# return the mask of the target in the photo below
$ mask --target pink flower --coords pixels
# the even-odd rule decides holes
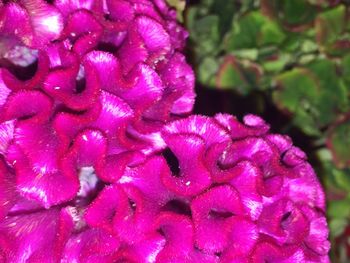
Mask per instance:
[[[257,116],[247,115],[242,123],[232,116],[219,114],[213,118],[198,116],[185,117],[192,111],[194,101],[193,74],[182,53],[187,33],[176,23],[174,11],[169,9],[164,0],[56,0],[52,4],[42,0],[22,0],[13,2],[0,1],[0,262],[179,262],[330,262],[327,255],[329,247],[324,194],[314,172],[300,149],[293,146],[289,137],[269,133],[269,126]]]
[[[325,197],[317,177],[300,149],[293,146],[289,137],[270,133],[268,125],[257,116],[247,115],[242,123],[230,115],[219,114],[214,117],[193,116],[166,124],[161,134],[167,148],[160,153],[141,158],[133,153],[115,156],[102,160],[109,142],[99,130],[86,130],[79,134],[55,171],[60,174],[60,181],[56,181],[56,195],[49,196],[53,201],[56,196],[69,196],[69,201],[52,206],[47,205],[44,209],[40,203],[32,201],[24,194],[15,194],[10,190],[20,186],[23,180],[30,180],[32,185],[37,179],[45,185],[51,178],[31,176],[29,171],[22,173],[22,169],[27,169],[29,163],[46,165],[46,169],[52,169],[50,148],[45,148],[46,155],[25,155],[32,147],[40,154],[40,142],[35,149],[30,136],[42,132],[50,134],[43,125],[40,130],[31,130],[32,123],[22,123],[21,129],[27,133],[18,137],[26,139],[15,146],[24,150],[11,150],[9,154],[20,154],[26,161],[16,168],[14,175],[10,163],[3,162],[1,185],[4,190],[0,200],[4,203],[0,225],[0,245],[3,257],[11,263],[25,258],[29,262],[47,261],[54,262],[115,262],[116,260],[131,262],[330,262],[327,255],[330,248],[327,223],[325,217]],[[36,184],[30,196],[40,196],[43,191],[41,184]],[[75,184],[73,180],[80,181],[80,192],[74,196],[71,186]],[[73,170],[81,167],[80,178],[75,175]],[[97,167],[94,171],[83,167]],[[119,164],[127,168],[120,171]],[[99,169],[105,171],[100,177]]]
[[[162,150],[166,146],[160,135],[161,127],[168,122],[190,114],[194,101],[194,76],[182,53],[187,33],[176,21],[175,14],[163,1],[128,1],[122,0],[110,1],[92,0],[86,1],[58,0],[51,3],[41,0],[23,0],[1,3],[0,16],[0,103],[1,155],[16,177],[16,188],[21,195],[47,208],[72,200],[79,190],[79,170],[90,166],[106,182],[112,183],[118,180],[128,163],[137,162],[156,151]],[[56,188],[65,190],[56,194]]]

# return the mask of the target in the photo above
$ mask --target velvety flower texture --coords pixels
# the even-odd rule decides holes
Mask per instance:
[[[298,148],[293,146],[289,137],[270,133],[268,125],[259,117],[247,114],[242,123],[230,115],[219,114],[214,117],[193,116],[167,124],[162,130],[160,137],[167,149],[135,161],[128,152],[121,158],[112,158],[109,164],[101,153],[109,145],[101,132],[94,130],[82,131],[75,140],[57,173],[61,172],[60,180],[56,182],[58,195],[72,188],[76,175],[64,172],[69,167],[81,167],[85,164],[96,164],[95,168],[81,168],[80,177],[81,188],[78,194],[68,202],[46,208],[13,191],[25,178],[4,159],[1,163],[2,209],[0,227],[0,240],[1,256],[4,262],[150,262],[186,263],[195,262],[260,263],[330,262],[327,254],[330,248],[327,223],[325,217],[325,197],[319,182],[304,153]],[[26,155],[18,149],[11,149],[6,156],[19,155],[17,162]],[[39,157],[34,159],[50,168],[50,159]],[[126,164],[126,169],[120,172],[119,163]],[[27,129],[26,137],[38,131]],[[106,170],[102,177],[98,174],[98,169]],[[31,160],[26,160],[26,170]]]
[[[327,254],[329,247],[324,195],[317,178],[301,150],[293,146],[288,136],[269,134],[269,127],[258,117],[251,115],[245,116],[243,125],[232,116],[220,114],[213,118],[197,116],[180,119],[191,112],[195,96],[193,90],[193,73],[181,53],[187,33],[175,21],[175,11],[168,8],[163,0],[57,0],[53,1],[33,0],[0,1],[0,262],[18,263],[95,262],[163,263],[248,262],[329,262]]]
[[[168,7],[163,0],[57,0],[53,1],[35,0],[0,1],[0,155],[15,176],[16,188],[20,195],[47,208],[72,200],[80,188],[79,174],[83,168],[91,167],[104,181],[111,183],[117,181],[128,163],[137,163],[148,155],[165,147],[159,132],[165,123],[190,114],[194,103],[194,78],[192,70],[181,53],[188,34],[176,21],[176,12]]]

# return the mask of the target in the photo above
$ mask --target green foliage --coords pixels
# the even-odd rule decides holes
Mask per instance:
[[[198,82],[205,86],[229,89],[242,95],[249,95],[252,91],[259,90],[270,95],[274,104],[284,113],[292,118],[292,123],[307,135],[319,137],[326,137],[330,128],[349,111],[350,63],[350,23],[346,14],[350,9],[344,4],[332,5],[332,1],[297,0],[291,1],[268,0],[252,1],[225,1],[203,0],[198,4],[190,7],[187,11],[187,24],[193,49],[195,69],[197,70]],[[346,153],[350,157],[350,146]]]
[[[344,167],[349,166],[350,162],[350,157],[349,153],[350,145],[350,123],[349,121],[345,121],[335,125],[331,130],[328,139],[328,144],[333,153],[335,161],[339,168],[340,167]]]
[[[197,82],[201,85],[209,88],[230,89],[237,95],[244,97],[256,92],[263,93],[267,99],[289,122],[283,129],[284,133],[296,128],[311,139],[308,155],[318,156],[316,169],[326,187],[329,208],[328,213],[332,239],[341,235],[350,223],[350,150],[350,1],[306,0],[283,1],[279,0],[249,0],[245,1],[203,0],[187,9],[186,18],[187,25],[190,33],[190,45],[197,74]],[[261,114],[266,114],[263,107]]]

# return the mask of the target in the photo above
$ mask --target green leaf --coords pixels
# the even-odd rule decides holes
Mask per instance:
[[[301,51],[304,53],[317,52],[318,48],[318,47],[317,43],[308,39],[306,39],[302,42],[301,43]]]
[[[303,68],[294,68],[293,70],[285,72],[276,77],[275,81],[280,88],[273,93],[274,102],[278,105],[281,110],[286,110],[294,115],[293,122],[306,133],[310,135],[320,135],[320,129],[328,125],[334,121],[340,113],[348,110],[348,106],[347,92],[346,88],[337,74],[337,70],[335,65],[331,60],[324,59],[314,61]]]
[[[234,24],[226,40],[226,49],[230,51],[241,49],[250,49],[266,45],[272,44],[276,44],[280,43],[285,39],[285,35],[278,25],[267,17],[263,16],[259,11],[253,11],[243,16],[236,22]]]
[[[348,91],[350,91],[350,54],[347,54],[343,57],[342,62],[342,75],[346,83],[347,83]]]
[[[256,49],[239,49],[241,50],[237,50],[233,52],[232,53],[237,57],[243,59],[248,59],[253,61],[257,59],[258,57],[258,50]]]
[[[219,88],[223,88],[226,89],[230,88],[242,91],[242,92],[247,93],[247,89],[249,89],[248,83],[247,82],[244,78],[241,67],[240,66],[233,58],[228,58],[230,59],[226,59],[226,60],[220,68],[217,78],[217,83]]]
[[[284,42],[282,47],[285,52],[298,52],[300,49],[304,39],[302,34],[301,36],[300,34],[291,32],[291,33],[288,34],[288,37]]]
[[[317,108],[315,107],[319,94],[319,87],[317,82],[312,74],[309,70],[301,68],[295,68],[294,70],[288,71],[277,76],[275,80],[279,88],[273,93],[273,100],[280,109],[286,110],[294,115],[294,123],[306,133],[310,135],[320,135],[316,122],[319,115]]]
[[[326,45],[334,42],[338,38],[345,28],[345,24],[346,20],[345,19],[346,12],[344,5],[340,5],[330,10],[328,10],[318,15],[315,21],[315,26],[317,37],[318,42],[322,45]]]
[[[350,215],[350,200],[347,199],[343,200],[334,200],[328,203],[328,215],[333,218],[348,218]]]
[[[212,84],[215,85],[215,83],[210,83],[210,81],[216,73],[217,72],[219,67],[218,62],[214,57],[205,57],[199,65],[198,72],[198,76],[197,74],[198,79],[201,83],[205,83],[206,85],[211,86]]]
[[[331,131],[328,140],[329,145],[333,155],[334,160],[338,167],[342,168],[350,165],[350,121],[346,121],[344,122],[339,124],[334,127]]]
[[[314,19],[316,11],[316,7],[311,5],[311,4],[304,0],[283,1],[279,0],[266,0],[262,2],[263,8],[273,15],[285,25],[289,27],[304,25],[310,23]]]
[[[193,25],[189,28],[191,37],[196,44],[196,48],[197,54],[201,57],[207,54],[211,54],[215,53],[219,51],[218,47],[219,43],[219,32],[218,28],[219,20],[218,16],[210,15],[193,21]]]
[[[236,6],[234,2],[235,1],[219,0],[215,0],[212,4],[211,8],[210,9],[211,13],[217,15],[219,18],[219,28],[220,36],[223,37],[224,35],[230,28],[234,14],[239,10],[236,10]]]
[[[218,72],[217,76],[216,83],[219,88],[229,89],[233,89],[244,95],[248,94],[250,90],[254,88],[257,84],[260,74],[259,69],[254,66],[253,64],[249,63],[242,63],[238,61],[232,56],[225,57],[225,59]]]
[[[300,107],[295,113],[293,121],[294,125],[298,127],[306,134],[310,136],[321,136],[321,133],[317,125],[317,123],[313,115],[315,114],[310,114],[311,111],[316,112],[315,110],[310,107],[306,108],[304,107]]]
[[[278,72],[282,70],[285,66],[287,64],[291,62],[292,61],[292,57],[291,55],[286,53],[283,53],[279,55],[276,55],[271,59],[264,60],[262,63],[263,68],[268,72]]]
[[[311,63],[307,66],[311,71],[313,73],[319,84],[320,92],[317,103],[315,104],[319,113],[318,124],[320,126],[328,125],[336,118],[339,112],[343,112],[348,110],[348,106],[347,93],[346,87],[342,84],[342,80],[339,78],[335,64],[331,61],[326,59],[320,59],[322,60],[317,60]]]
[[[271,20],[268,19],[267,18],[262,26],[259,42],[259,46],[273,44],[279,44],[283,42],[285,40],[286,36],[279,26],[278,24]]]
[[[274,94],[274,100],[276,104],[281,106],[291,112],[295,112],[301,107],[307,108],[311,106],[309,102],[313,103],[319,92],[318,90],[317,83],[310,73],[306,70],[301,68],[295,68],[294,70],[288,71],[277,76],[275,79],[276,83],[281,87]]]
[[[345,190],[350,192],[350,174],[349,170],[344,170],[336,169],[335,166],[332,170],[332,174],[334,178],[335,183],[336,181],[337,186]]]
[[[283,16],[285,22],[291,25],[297,25],[306,23],[311,21],[313,17],[314,12],[314,8],[310,5],[304,0],[294,0],[292,1],[279,1],[280,3],[280,9],[283,14],[284,18]]]
[[[339,236],[343,233],[345,229],[348,224],[348,220],[344,218],[334,218],[329,221],[329,225],[330,231],[332,238],[338,237]]]

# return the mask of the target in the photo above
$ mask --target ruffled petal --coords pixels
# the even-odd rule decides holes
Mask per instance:
[[[290,183],[287,187],[289,191],[290,198],[296,201],[302,199],[308,201],[303,201],[310,205],[318,208],[323,211],[327,210],[326,209],[326,199],[325,194],[319,181],[313,169],[309,163],[305,162],[297,166],[292,170],[295,175],[300,176],[296,178],[291,178]]]
[[[59,11],[54,7],[41,0],[23,0],[22,3],[25,7],[31,19],[31,23],[34,37],[33,41],[32,46],[38,47],[42,46],[50,41],[54,40],[58,38],[63,28],[63,19]]]
[[[175,10],[170,10],[169,14],[171,18],[167,20],[167,30],[170,36],[170,38],[171,42],[175,49],[179,50],[183,50],[185,47],[187,37],[188,39],[189,34],[182,26],[175,22],[174,22],[173,18],[177,15]]]
[[[134,9],[132,5],[133,4],[128,1],[122,0],[116,0],[118,1],[112,0],[107,0],[106,3],[108,8],[109,14],[110,19],[117,21],[129,22],[133,20],[135,15]]]
[[[98,21],[89,11],[82,9],[71,13],[65,25],[64,32],[63,30],[61,38],[69,38],[73,41],[72,42],[81,36],[85,34],[89,34],[93,32],[98,32],[100,36],[102,33],[103,28],[102,27]]]
[[[1,116],[3,121],[5,121],[17,119],[29,121],[36,123],[41,123],[45,122],[50,118],[52,113],[53,103],[51,99],[42,93],[38,91],[19,91],[8,98],[7,102],[3,107],[3,112]]]
[[[329,250],[330,250],[330,242],[327,240],[329,232],[326,219],[324,217],[320,217],[312,220],[310,224],[310,231],[308,236],[305,241],[308,248],[317,253],[318,255],[325,256],[327,255]]]
[[[47,77],[44,83],[44,90],[57,100],[62,101],[66,105],[71,108],[78,111],[85,110],[91,107],[97,100],[99,96],[100,92],[100,85],[98,77],[95,73],[95,69],[93,64],[89,60],[85,60],[83,64],[85,75],[83,79],[77,79],[78,68],[60,69],[51,72]],[[82,87],[78,85],[77,81],[84,82]]]
[[[91,126],[99,129],[105,133],[108,138],[116,137],[121,138],[125,137],[126,129],[128,124],[130,123],[134,116],[134,113],[130,106],[118,97],[111,94],[107,92],[101,92],[100,101],[101,106],[102,106],[100,114],[96,121],[92,122]]]
[[[205,193],[197,197],[192,201],[191,206],[192,213],[195,229],[195,242],[198,248],[206,252],[215,253],[222,252],[229,244],[229,236],[232,226],[231,220],[234,216],[243,214],[243,209],[239,195],[235,189],[227,185],[212,188]]]
[[[56,42],[51,44],[45,48],[46,55],[49,57],[50,61],[50,68],[51,70],[56,69],[66,69],[71,68],[75,71],[74,72],[79,74],[78,70],[80,70],[79,65],[79,59],[77,55],[70,50],[71,48],[70,44],[68,40],[67,40],[60,42]]]
[[[230,141],[229,134],[225,131],[211,118],[206,117],[198,115],[194,115],[182,120],[175,121],[165,126],[163,130],[163,134],[192,134],[200,136],[204,140],[207,147],[215,143],[218,143]]]
[[[273,237],[282,245],[291,244],[296,245],[300,245],[301,243],[306,237],[309,231],[309,223],[307,219],[298,207],[289,201],[285,200],[281,200],[273,204],[265,206],[259,218],[259,226],[261,231]]]
[[[166,83],[167,91],[172,93],[173,92],[180,90],[182,91],[181,97],[176,100],[173,104],[171,108],[171,113],[178,115],[186,114],[192,111],[193,106],[195,98],[194,85],[194,75],[193,71],[190,66],[186,63],[186,59],[183,55],[179,53],[175,53],[171,58],[167,64],[161,71],[162,80]]]
[[[259,239],[259,234],[258,229],[255,223],[250,220],[246,218],[241,216],[237,216],[229,220],[231,224],[231,230],[229,234],[229,240],[230,244],[228,248],[224,252],[221,258],[223,262],[237,262],[242,262],[238,259],[241,259],[244,263],[244,258],[251,253]]]
[[[123,67],[125,73],[129,72],[134,66],[140,62],[144,62],[155,63],[169,52],[171,47],[170,42],[169,36],[161,24],[149,17],[145,16],[138,16],[133,22],[132,26],[129,30],[128,34],[127,39],[120,49],[118,53],[121,60]]]
[[[28,160],[19,147],[13,146],[9,149],[8,157],[9,161],[13,163],[16,172],[17,186],[17,190],[24,196],[29,199],[35,200],[41,203],[45,208],[49,208],[54,205],[62,203],[70,200],[75,196],[78,191],[79,185],[77,178],[73,177],[68,177],[58,171],[34,171]],[[57,189],[64,189],[64,191],[62,190],[57,193]]]
[[[12,140],[14,135],[15,125],[16,122],[12,120],[13,121],[10,121],[4,122],[0,124],[0,153],[1,155],[5,155],[7,151],[7,149],[9,145]]]
[[[16,171],[17,188],[21,194],[27,197],[38,201],[47,208],[53,205],[61,203],[72,199],[78,190],[79,184],[76,176],[70,176],[62,173],[62,169],[59,163],[56,150],[57,146],[57,140],[48,126],[21,123],[16,129],[14,143],[9,147],[7,156],[8,160],[14,167]],[[57,189],[66,189],[64,190],[57,193]]]
[[[138,150],[142,152],[142,153],[146,155],[150,155],[153,153],[158,152],[166,148],[165,142],[164,141],[159,131],[142,133],[142,132],[134,129],[134,124],[133,126],[129,126],[127,129],[127,136],[125,141],[123,141],[123,145],[124,145],[126,149],[133,150]]]
[[[73,51],[81,57],[88,52],[92,50],[97,47],[100,40],[103,32],[103,28],[101,24],[94,17],[91,13],[85,10],[79,10],[70,15],[64,30],[62,34],[62,39],[69,39],[73,46]]]
[[[324,199],[323,197],[324,193],[321,186],[316,177],[314,178],[297,178],[289,180],[285,182],[286,187],[284,189],[285,196],[289,198],[295,202],[304,202],[310,205],[310,206],[314,206],[324,210]]]
[[[85,129],[89,127],[89,125],[92,121],[96,120],[100,113],[101,107],[99,104],[95,104],[92,108],[88,110],[81,114],[74,114],[63,112],[56,114],[54,119],[52,125],[58,137],[60,142],[58,148],[59,156],[66,152],[73,139],[78,135],[80,131]]]
[[[86,212],[84,217],[89,226],[96,228],[100,228],[110,233],[113,233],[113,219],[117,212],[123,212],[129,209],[127,201],[127,197],[123,191],[119,187],[115,186],[107,186],[102,191],[89,207]]]
[[[119,62],[116,57],[111,54],[107,52],[97,51],[92,51],[85,56],[86,61],[88,61],[93,64],[99,77],[99,79],[104,90],[109,92],[113,94],[119,90],[123,91],[123,90],[127,88],[131,88],[134,83],[132,80],[130,84],[124,80]]]
[[[0,19],[5,21],[5,22],[1,29],[8,34],[10,33],[15,37],[19,37],[24,44],[30,47],[38,48],[42,47],[51,41],[58,38],[63,28],[63,19],[59,11],[54,7],[41,0],[23,0],[20,5],[16,3],[11,3],[5,6]],[[19,24],[24,25],[18,28]]]
[[[211,183],[210,174],[202,161],[205,148],[205,143],[200,137],[193,135],[180,134],[178,135],[165,135],[164,139],[170,150],[170,154],[173,153],[178,160],[178,164],[170,164],[173,168],[171,173],[167,173],[163,174],[162,181],[166,187],[175,193],[181,196],[192,196],[199,193],[208,187]]]
[[[9,170],[9,168],[2,158],[0,158],[0,212],[0,220],[3,220],[9,211],[15,203],[16,199],[17,199],[17,195],[15,191],[15,177],[13,173]]]
[[[283,184],[284,177],[292,173],[280,163],[280,159],[276,149],[265,140],[261,138],[251,137],[236,141],[231,144],[219,160],[220,165],[227,168],[234,167],[239,162],[243,160],[249,160],[262,170],[264,183],[259,186],[259,192],[265,196],[272,196],[279,192]]]
[[[277,134],[269,134],[265,136],[265,139],[269,141],[271,143],[276,146],[280,153],[281,154],[285,153],[288,150],[292,147],[292,142],[291,138],[285,135]]]
[[[166,243],[164,247],[156,257],[156,261],[163,262],[169,262],[172,258],[174,261],[172,262],[186,262],[189,258],[194,246],[193,229],[193,225],[191,221],[188,217],[167,212],[165,212],[160,214],[155,222],[155,228],[159,230],[166,239]]]
[[[119,260],[123,260],[127,262],[132,262],[145,263],[156,262],[156,258],[159,253],[163,248],[166,242],[165,238],[161,234],[155,233],[151,235],[146,239],[136,244],[127,246],[119,251],[116,257]]]
[[[273,149],[264,139],[255,137],[250,137],[252,138],[247,138],[242,140],[238,140],[232,143],[229,147],[226,152],[227,152],[220,160],[221,165],[228,167],[232,166],[236,164],[242,160],[251,160],[255,163],[261,167],[268,166],[268,165],[274,157],[274,153]],[[271,176],[270,174],[265,176]]]
[[[57,161],[58,161],[56,150],[58,143],[57,138],[54,133],[52,129],[49,125],[45,124],[38,124],[26,122],[19,122],[16,127],[14,137],[14,142],[16,146],[20,147],[20,148],[29,160],[33,167],[34,171],[39,173],[52,172],[56,172],[58,169]]]
[[[71,13],[77,10],[83,9],[90,10],[95,10],[96,7],[100,6],[100,0],[56,0],[54,4],[65,17],[66,17]]]
[[[0,245],[6,256],[6,262],[37,262],[38,259],[45,260],[48,262],[52,262],[57,260],[53,252],[53,248],[58,224],[59,210],[53,208],[52,210],[39,212],[30,214],[10,216],[5,218],[0,224]]]
[[[142,0],[138,1],[131,0],[130,2],[132,2],[136,14],[140,16],[146,16],[151,18],[161,24],[164,24],[164,20],[159,12],[161,10],[157,10],[157,8],[154,1],[151,2],[146,0],[147,1]]]
[[[3,69],[0,68],[0,107],[2,107],[5,103],[6,102],[8,97],[11,92],[11,91],[6,85],[3,81],[2,75],[3,73]]]
[[[44,51],[39,51],[37,59],[37,67],[35,73],[28,79],[23,79],[25,80],[18,79],[16,75],[11,73],[11,69],[12,65],[10,65],[9,69],[3,69],[2,74],[3,81],[8,88],[12,90],[17,91],[22,89],[26,89],[28,90],[32,89],[39,88],[41,87],[44,80],[48,73],[49,67],[49,59]]]
[[[149,202],[152,202],[155,207],[159,206],[159,208],[164,205],[175,196],[170,192],[166,188],[161,181],[164,173],[169,173],[169,171],[166,162],[163,158],[159,157],[151,157],[143,163],[133,168],[129,168],[125,170],[125,172],[118,182],[121,184],[126,184],[131,185],[139,189],[147,198]]]
[[[306,154],[300,149],[296,147],[292,147],[287,151],[286,151],[283,157],[283,162],[288,165],[292,167],[302,163],[306,160]]]
[[[67,263],[69,262],[96,263],[113,262],[111,259],[114,252],[118,250],[120,244],[119,240],[107,233],[102,230],[98,229],[88,229],[80,233],[72,235],[65,246],[61,262]]]
[[[243,161],[238,163],[235,167],[239,173],[236,172],[234,177],[230,180],[230,184],[236,188],[240,196],[245,210],[250,216],[252,220],[257,220],[262,211],[263,207],[263,198],[259,191],[263,186],[263,176],[261,170],[251,162],[247,161]]]
[[[246,166],[254,166],[253,164],[246,160],[240,162],[235,165],[226,164],[222,161],[225,160],[231,144],[225,142],[221,143],[214,144],[208,148],[205,157],[206,166],[207,166],[211,173],[211,177],[214,182],[221,183],[228,182],[232,179],[244,174],[244,176],[248,176],[245,174]],[[252,186],[254,187],[257,185],[253,184]]]
[[[232,138],[235,139],[239,139],[252,136],[259,136],[267,133],[269,129],[269,125],[266,124],[264,120],[259,117],[255,115],[246,115],[243,120],[243,124],[238,121],[237,118],[228,114],[218,114],[214,117],[219,123],[229,131]]]
[[[33,40],[33,38],[30,18],[28,14],[26,9],[16,3],[11,2],[11,3],[6,4],[1,8],[0,13],[0,19],[1,23],[0,30],[1,34],[8,37],[17,39],[27,45],[30,45]],[[18,25],[22,25],[19,28]]]
[[[147,238],[147,236],[153,232],[153,223],[155,219],[157,212],[156,208],[149,202],[147,202],[146,198],[141,191],[134,187],[129,185],[123,185],[122,188],[127,197],[127,207],[123,210],[119,210],[116,214],[113,220],[114,230],[117,235],[127,244],[135,244]]]
[[[156,57],[163,56],[171,49],[170,43],[170,39],[168,34],[161,24],[150,18],[146,16],[141,16],[136,18],[134,24],[140,37],[141,37],[147,49],[151,52],[155,59]]]
[[[105,160],[105,162],[96,164],[96,172],[99,178],[106,182],[114,183],[118,181],[123,175],[124,177],[129,164],[131,164],[135,161],[142,160],[146,157],[138,152],[134,152],[130,151],[131,152],[126,152],[118,154],[108,155]]]
[[[293,254],[293,250],[295,251],[295,248],[293,249],[287,247],[281,247],[269,240],[264,241],[263,239],[262,241],[257,244],[252,254],[251,258],[252,262],[260,263],[269,262],[280,262],[289,263],[296,262],[298,261],[293,261],[287,259]]]
[[[155,71],[145,64],[138,64],[130,73],[127,82],[134,83],[133,87],[129,89],[119,90],[116,94],[125,100],[134,110],[136,114],[141,114],[153,104],[160,100],[164,89],[162,82],[158,75]]]
[[[86,130],[77,135],[72,146],[66,154],[62,158],[60,161],[60,166],[64,168],[62,172],[66,177],[71,178],[78,178],[77,171],[81,170],[80,179],[80,190],[78,194],[84,197],[88,196],[90,192],[95,192],[89,188],[94,188],[97,184],[98,179],[93,172],[99,167],[103,167],[105,163],[106,151],[107,147],[107,143],[106,139],[102,133],[96,130]],[[90,170],[87,175],[83,174],[86,169]]]
[[[313,258],[319,260],[327,260],[327,254],[330,248],[330,243],[328,240],[329,229],[328,229],[326,220],[323,213],[315,210],[311,207],[307,205],[302,205],[301,209],[306,217],[310,220],[310,229],[308,237],[305,240],[305,247],[304,252],[307,258]]]

